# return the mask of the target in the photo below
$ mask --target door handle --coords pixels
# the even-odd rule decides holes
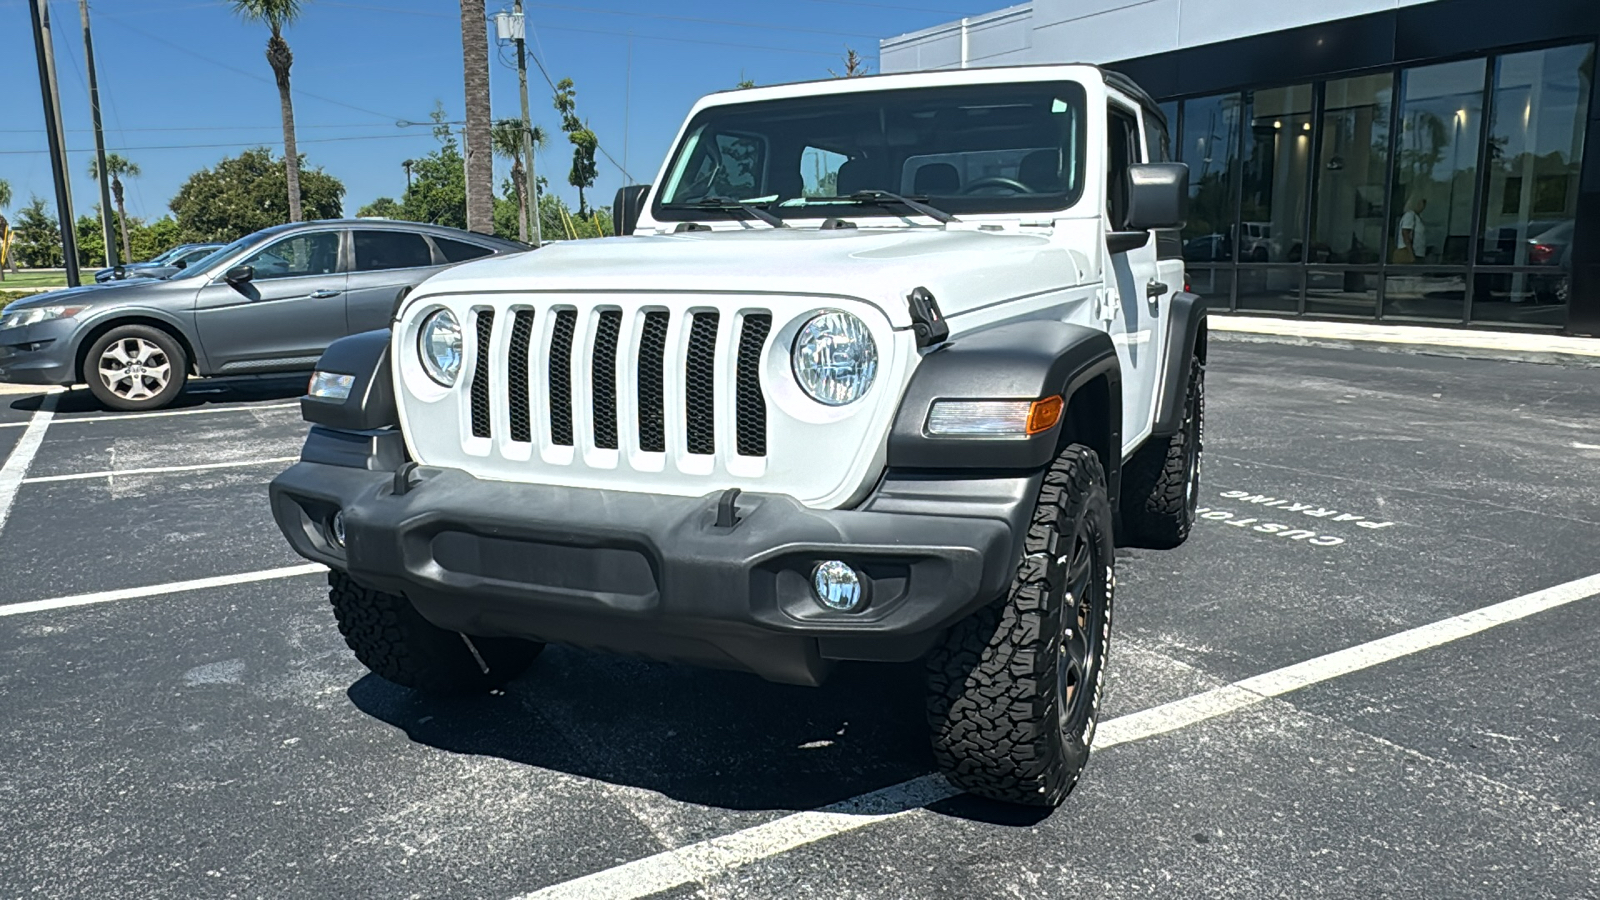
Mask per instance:
[[[342,292],[341,290],[329,289],[320,289],[309,294],[309,297],[315,299],[325,299],[339,296]]]
[[[1168,290],[1168,286],[1164,283],[1156,281],[1151,281],[1147,283],[1147,298],[1152,299],[1157,299],[1166,294]]]

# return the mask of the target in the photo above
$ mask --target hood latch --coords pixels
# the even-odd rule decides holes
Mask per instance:
[[[937,345],[948,339],[949,329],[934,297],[925,287],[916,287],[908,297],[909,311],[918,348],[925,348]]]

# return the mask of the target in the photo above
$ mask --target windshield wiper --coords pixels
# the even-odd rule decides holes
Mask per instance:
[[[768,211],[745,201],[717,196],[709,196],[693,202],[664,204],[663,208],[671,209],[734,210],[742,211],[774,228],[784,228],[789,227],[782,219]]]
[[[870,203],[878,205],[895,204],[907,207],[917,213],[934,219],[942,224],[960,221],[955,216],[918,200],[883,190],[862,190],[849,195],[846,199],[860,203]]]

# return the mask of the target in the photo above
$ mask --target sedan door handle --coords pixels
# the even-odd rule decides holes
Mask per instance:
[[[1147,284],[1147,297],[1153,299],[1163,296],[1168,290],[1167,284],[1156,281],[1152,281]]]
[[[344,291],[332,289],[320,289],[309,294],[309,297],[315,299],[325,299],[339,296]]]

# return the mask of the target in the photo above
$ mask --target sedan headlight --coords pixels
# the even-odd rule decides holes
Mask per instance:
[[[460,372],[463,358],[463,345],[461,328],[455,316],[448,309],[440,309],[426,316],[419,333],[419,355],[424,368],[432,379],[446,387],[453,386]]]
[[[865,395],[873,383],[878,361],[875,343],[866,324],[854,315],[840,311],[829,311],[815,316],[802,327],[795,340],[792,352],[792,368],[798,383],[807,395],[818,402],[830,406],[842,406],[853,402]]]
[[[9,310],[0,315],[0,329],[18,328],[60,318],[69,318],[77,315],[89,308],[85,305],[70,306],[60,305]]]

